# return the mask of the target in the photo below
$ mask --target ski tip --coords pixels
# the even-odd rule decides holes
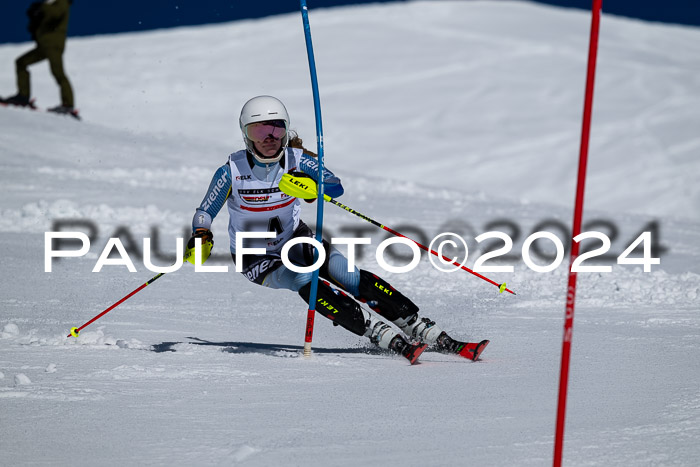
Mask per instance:
[[[472,359],[472,361],[476,361],[480,356],[483,351],[490,342],[489,340],[483,340],[475,347]]]
[[[480,342],[475,344],[473,343],[465,344],[461,351],[459,353],[460,356],[467,358],[473,361],[477,360],[490,341],[488,340],[483,340]]]
[[[405,356],[408,358],[411,365],[415,364],[418,360],[419,356],[424,352],[427,347],[427,344],[419,344],[421,345],[417,345],[413,346],[412,351],[407,355]]]

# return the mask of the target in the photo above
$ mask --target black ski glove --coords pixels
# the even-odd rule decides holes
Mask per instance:
[[[208,229],[203,228],[199,228],[194,232],[192,236],[189,240],[187,245],[187,249],[190,250],[195,247],[195,238],[202,238],[202,244],[209,242],[213,245],[213,233]]]
[[[303,178],[308,179],[314,183],[316,185],[316,181],[309,175],[304,172],[300,171],[294,171],[289,174],[296,178]],[[317,200],[315,198],[313,199],[303,199],[308,203],[312,203]]]

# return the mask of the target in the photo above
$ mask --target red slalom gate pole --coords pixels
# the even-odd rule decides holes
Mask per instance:
[[[593,0],[587,76],[584,107],[580,150],[576,196],[573,223],[570,261],[570,269],[568,281],[562,352],[557,416],[553,465],[557,467],[561,467],[563,449],[569,368],[573,327],[577,274],[571,270],[571,266],[579,254],[579,243],[572,240],[581,233],[581,227],[586,176],[594,86],[602,0]]]

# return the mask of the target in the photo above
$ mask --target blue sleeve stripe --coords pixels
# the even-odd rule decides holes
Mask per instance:
[[[217,170],[212,179],[206,194],[201,204],[199,209],[208,213],[213,220],[223,207],[231,191],[231,176],[229,164],[225,164]]]
[[[339,178],[334,175],[331,171],[324,167],[324,193],[335,199],[344,193],[344,188],[343,188]],[[302,172],[312,177],[318,183],[318,163],[313,157],[303,154],[300,159],[299,165]]]
[[[317,178],[318,170],[318,164],[316,160],[312,157],[308,155],[303,154],[300,159],[300,167],[301,171],[312,177],[314,181],[318,182]],[[324,181],[329,178],[336,177],[331,171],[324,167]]]

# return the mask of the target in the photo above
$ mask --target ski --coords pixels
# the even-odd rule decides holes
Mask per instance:
[[[490,341],[488,340],[483,340],[477,343],[473,342],[463,342],[453,341],[456,345],[450,349],[444,349],[440,351],[444,353],[455,354],[473,361],[477,360]]]
[[[57,107],[46,109],[46,112],[58,115],[65,115],[73,117],[75,119],[80,121],[81,119],[77,109],[70,110],[64,109],[60,106]],[[11,102],[7,102],[5,99],[0,98],[0,105],[5,107],[10,106],[18,108],[24,108],[35,111],[41,110],[36,106],[34,98],[30,100],[27,105],[19,105]]]
[[[424,352],[427,347],[427,344],[412,344],[403,351],[401,353],[404,357],[408,359],[411,365],[415,364],[418,360],[419,356]]]
[[[480,356],[483,351],[490,342],[489,340],[483,340],[479,342],[462,342],[453,339],[444,332],[438,337],[435,347],[436,350],[442,353],[449,354],[455,354],[473,361],[476,361]]]
[[[18,108],[27,108],[31,110],[38,110],[38,108],[35,104],[35,100],[33,99],[29,100],[29,102],[25,105],[14,103],[2,98],[0,98],[0,105],[4,106],[5,107],[10,106]]]

